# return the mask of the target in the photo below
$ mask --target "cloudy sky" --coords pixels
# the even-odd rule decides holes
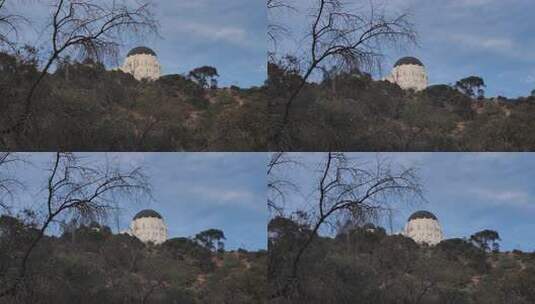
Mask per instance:
[[[487,84],[487,96],[500,95],[510,97],[527,96],[535,87],[535,40],[532,33],[535,26],[533,15],[535,8],[535,0],[447,0],[439,1],[417,0],[373,0],[384,5],[389,12],[410,12],[419,35],[419,46],[389,51],[384,63],[383,74],[387,73],[395,61],[400,57],[410,55],[420,58],[428,69],[431,84],[448,84],[470,75],[480,75]],[[301,17],[311,14],[307,8],[315,1],[303,0],[288,0],[297,6],[298,10],[293,13],[282,15],[279,22],[289,24],[293,30],[292,40],[284,42],[292,49],[301,44],[304,30],[302,25],[310,24],[310,20],[306,21]],[[362,3],[362,0],[343,1],[350,4]]]
[[[102,162],[107,159],[119,163],[123,166],[143,166],[153,188],[154,200],[137,202],[122,201],[120,205],[123,209],[120,218],[121,230],[128,228],[130,221],[137,212],[146,208],[152,208],[161,214],[168,226],[170,237],[188,237],[207,229],[214,228],[223,230],[227,238],[227,248],[244,248],[253,250],[266,247],[267,212],[265,199],[266,187],[265,165],[267,155],[262,153],[239,153],[235,154],[215,153],[113,153],[106,154],[80,154],[85,158],[85,162]],[[31,207],[35,209],[42,207],[43,187],[46,183],[46,173],[42,169],[49,168],[53,155],[49,153],[22,154],[29,163],[15,168],[13,173],[26,183],[26,190],[19,193],[15,205],[19,207]],[[116,231],[115,219],[110,219],[109,225]]]
[[[426,202],[400,203],[393,205],[395,209],[392,229],[396,232],[401,231],[408,217],[415,211],[422,209],[431,211],[438,217],[447,238],[468,237],[475,232],[485,229],[492,229],[498,231],[502,239],[502,248],[509,250],[516,248],[526,251],[535,251],[535,189],[533,185],[535,178],[535,155],[518,153],[387,153],[379,155],[383,159],[404,167],[417,167],[425,192]],[[296,180],[301,190],[298,195],[291,196],[292,205],[287,205],[291,208],[306,206],[310,200],[312,187],[318,182],[318,178],[310,173],[317,169],[318,161],[322,161],[327,154],[319,153],[317,154],[292,154],[305,166],[297,166],[285,174],[293,180]],[[353,153],[347,155],[362,163],[374,161],[378,155],[374,153]]]
[[[155,50],[163,67],[163,74],[182,74],[202,65],[211,65],[217,68],[219,72],[221,85],[237,85],[243,87],[261,85],[266,78],[266,38],[267,16],[264,1],[238,0],[227,1],[215,0],[204,0],[184,1],[155,1],[155,16],[160,25],[160,37],[147,37],[140,41],[127,41],[121,51],[122,57],[133,47],[140,45],[146,45]],[[51,9],[47,4],[56,1],[46,0],[41,1],[31,0],[7,2],[11,4],[10,11],[26,16],[32,23],[32,27],[27,27],[20,33],[21,39],[42,47],[47,47],[47,42],[42,30],[49,20]]]

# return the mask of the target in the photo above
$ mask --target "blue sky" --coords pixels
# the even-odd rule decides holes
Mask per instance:
[[[533,35],[535,3],[533,0],[446,0],[440,1],[418,0],[373,0],[381,4],[390,12],[410,12],[419,35],[419,42],[417,46],[387,51],[382,70],[383,77],[399,57],[410,55],[420,58],[425,64],[429,74],[431,84],[448,84],[471,75],[477,75],[483,77],[487,85],[487,96],[503,95],[508,97],[527,96],[535,87],[535,39]],[[311,13],[308,9],[315,1],[305,0],[287,0],[298,8],[296,12],[282,15],[278,20],[289,25],[293,33],[292,37],[283,43],[283,50],[294,50],[301,45],[304,31],[303,25],[309,25],[311,21],[303,18]],[[344,3],[354,4],[364,2],[360,0],[348,0]]]
[[[400,232],[408,217],[415,211],[422,209],[431,211],[438,217],[447,238],[468,237],[475,232],[485,229],[492,229],[498,231],[502,239],[502,248],[506,250],[519,249],[530,252],[535,250],[535,188],[533,184],[535,177],[535,155],[527,153],[383,153],[380,157],[400,166],[417,168],[424,187],[426,202],[406,202],[394,204],[393,231]],[[319,179],[309,172],[317,169],[318,161],[323,160],[326,154],[320,153],[309,154],[290,154],[305,165],[292,168],[285,176],[296,181],[301,189],[299,195],[292,195],[288,207],[293,208],[302,208],[310,205],[312,188]],[[349,153],[348,156],[362,162],[374,161],[378,155],[374,153]]]
[[[167,223],[170,237],[188,237],[207,229],[214,228],[223,230],[227,238],[226,244],[227,248],[234,249],[239,247],[251,250],[266,248],[267,212],[265,199],[266,187],[265,169],[267,156],[263,153],[101,153],[91,154],[85,153],[80,156],[87,157],[86,161],[102,162],[107,159],[118,162],[123,166],[143,166],[153,188],[154,200],[137,202],[121,201],[120,205],[123,209],[119,218],[121,230],[128,228],[130,221],[137,212],[146,208],[151,208],[159,212]],[[53,154],[47,153],[24,153],[24,158],[30,162],[15,168],[12,172],[26,183],[26,190],[18,193],[18,197],[13,203],[18,207],[30,207],[37,209],[43,206],[43,187],[46,183],[46,174],[42,170],[49,167]],[[115,218],[111,218],[109,224],[112,229],[116,230]]]
[[[266,52],[267,48],[266,37],[267,15],[264,1],[238,0],[227,1],[215,0],[204,0],[184,1],[155,1],[155,16],[160,25],[160,37],[149,37],[125,43],[121,50],[121,55],[125,56],[130,48],[140,45],[145,45],[154,49],[157,54],[162,65],[164,74],[184,74],[196,67],[204,65],[212,65],[218,69],[220,76],[220,84],[225,86],[236,85],[243,87],[249,87],[255,85],[262,85],[266,77]],[[42,30],[47,23],[47,18],[50,14],[50,7],[46,6],[51,1],[17,1],[9,7],[12,12],[19,13],[32,21],[32,28],[26,27],[19,33],[22,41],[27,41],[34,45],[38,45],[46,48],[47,36],[42,34]]]

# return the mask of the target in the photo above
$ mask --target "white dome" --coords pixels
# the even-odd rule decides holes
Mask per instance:
[[[146,79],[151,80],[157,80],[161,75],[161,67],[159,63],[155,52],[149,48],[145,47],[138,47],[133,49],[129,52],[121,69],[123,72],[131,74],[138,80]]]
[[[420,244],[424,243],[430,245],[435,245],[439,243],[443,240],[443,233],[440,225],[435,215],[427,211],[419,211],[414,213],[410,216],[408,221],[402,234],[411,238],[416,242]]]
[[[160,244],[166,241],[168,236],[167,232],[167,228],[163,219],[156,211],[152,210],[143,210],[137,214],[131,222],[130,233],[139,239],[144,243],[151,242],[155,244]]]
[[[428,85],[428,78],[426,70],[424,65],[417,58],[411,57],[404,57],[397,61],[390,75],[385,79],[388,81],[399,85],[403,90],[412,89],[416,91],[420,91],[426,89]]]

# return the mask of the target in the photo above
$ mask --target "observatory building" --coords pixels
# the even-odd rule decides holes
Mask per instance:
[[[426,211],[417,211],[410,216],[403,232],[402,233],[404,236],[412,238],[416,242],[420,244],[424,243],[430,245],[435,245],[439,243],[443,240],[443,235],[442,230],[437,218],[433,213]]]
[[[392,71],[390,75],[386,77],[387,81],[397,84],[404,90],[411,89],[416,91],[420,91],[426,89],[428,85],[428,78],[427,73],[423,64],[419,59],[412,57],[403,57],[396,62]]]
[[[135,215],[131,223],[128,233],[136,237],[145,243],[150,242],[156,244],[160,244],[166,241],[168,236],[167,229],[162,217],[159,213],[151,209],[147,209],[141,211]]]
[[[133,75],[135,79],[140,80],[144,79],[151,80],[156,80],[160,77],[161,73],[161,67],[158,61],[156,53],[151,49],[147,47],[136,47],[129,52],[121,69],[123,72],[128,73]]]

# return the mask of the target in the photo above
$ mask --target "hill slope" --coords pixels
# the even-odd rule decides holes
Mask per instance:
[[[529,131],[535,128],[535,97],[519,98],[514,100],[502,98],[474,99],[447,85],[432,86],[421,92],[405,91],[394,84],[384,81],[375,81],[369,75],[361,73],[341,73],[328,77],[320,83],[306,83],[291,107],[288,126],[280,133],[280,127],[287,100],[300,84],[301,78],[296,71],[288,70],[271,63],[269,77],[267,84],[270,100],[269,108],[271,120],[270,138],[279,138],[269,143],[272,150],[327,151],[523,151],[535,150],[535,133]]]
[[[320,237],[316,238],[300,261],[298,277],[294,283],[294,292],[284,297],[278,297],[269,302],[278,304],[293,303],[340,303],[379,304],[412,303],[441,304],[445,303],[526,304],[535,302],[535,253],[510,252],[506,253],[490,253],[476,247],[467,241],[460,239],[445,240],[435,247],[419,246],[412,239],[397,235],[386,235],[381,228],[373,232],[358,228],[338,235],[334,238]],[[272,222],[271,231],[277,231],[278,237],[270,240],[268,269],[271,294],[276,294],[279,287],[284,285],[290,273],[292,258],[306,239],[307,227],[288,221],[279,220],[276,228]]]
[[[167,75],[154,82],[136,81],[131,75],[118,71],[106,71],[102,65],[93,63],[64,62],[39,85],[33,98],[30,119],[22,132],[5,136],[2,149],[17,150],[120,151],[241,150],[260,150],[265,147],[264,124],[259,123],[266,118],[266,102],[262,102],[263,90],[258,88],[244,89],[237,88],[207,89],[180,75]],[[15,124],[24,111],[25,99],[39,74],[36,59],[0,54],[0,106],[3,110],[0,114],[0,129],[5,129]]]
[[[113,235],[107,227],[90,228],[82,226],[72,233],[66,233],[59,237],[45,237],[32,254],[23,284],[15,297],[2,297],[1,302],[6,304],[17,303],[176,303],[184,304],[211,303],[265,303],[266,275],[265,271],[266,259],[266,252],[247,252],[242,250],[230,252],[214,252],[187,238],[171,239],[159,246],[142,244],[137,238],[126,235]],[[13,218],[2,216],[0,222],[0,283],[4,286],[10,286],[14,278],[24,249],[27,248],[35,232]]]

